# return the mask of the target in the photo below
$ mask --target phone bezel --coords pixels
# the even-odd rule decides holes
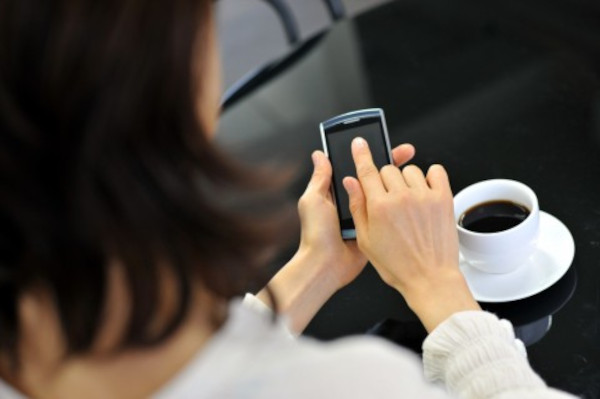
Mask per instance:
[[[320,130],[322,143],[325,154],[329,157],[329,152],[327,142],[326,135],[342,131],[359,126],[379,122],[383,136],[389,163],[393,163],[391,148],[387,126],[383,110],[379,108],[369,108],[350,112],[339,115],[320,123]],[[338,215],[343,240],[344,239],[356,239],[356,233],[352,218],[348,222],[342,219],[333,182],[336,176],[332,176],[332,182],[331,191]]]

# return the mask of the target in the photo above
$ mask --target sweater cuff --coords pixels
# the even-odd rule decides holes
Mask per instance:
[[[269,307],[254,295],[250,293],[246,293],[241,304],[245,307],[260,315],[272,317],[273,313],[272,309]],[[290,323],[287,317],[279,315],[277,317],[278,323],[284,331],[287,336],[292,339],[295,339],[300,335],[293,332],[290,327],[289,328]]]
[[[244,297],[242,302],[243,306],[259,314],[266,315],[272,315],[272,309],[270,308],[254,295],[247,292]]]
[[[438,326],[426,339],[423,344],[423,358],[426,378],[432,381],[439,380],[443,381],[451,392],[459,393],[465,397],[488,397],[495,393],[499,393],[508,389],[521,388],[527,389],[546,386],[544,382],[531,369],[526,359],[526,351],[521,341],[516,339],[511,323],[506,320],[500,320],[493,314],[482,311],[467,311],[454,314]]]

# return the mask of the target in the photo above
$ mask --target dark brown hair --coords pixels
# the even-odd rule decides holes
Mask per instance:
[[[195,54],[202,56],[212,4],[210,0],[112,0],[94,1],[0,0],[0,351],[12,353],[19,338],[17,300],[24,291],[38,285],[48,288],[57,307],[70,354],[89,350],[98,331],[105,300],[107,265],[116,258],[123,266],[133,307],[123,346],[152,345],[169,335],[182,321],[188,310],[193,283],[200,281],[215,295],[226,300],[243,292],[254,279],[275,232],[274,224],[259,223],[237,201],[257,179],[236,168],[209,140],[196,118],[196,96],[202,85],[202,74],[191,71]],[[165,264],[177,279],[178,309],[159,333],[148,333],[159,304],[159,271]]]

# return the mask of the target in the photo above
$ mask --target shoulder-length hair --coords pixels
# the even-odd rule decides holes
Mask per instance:
[[[210,0],[122,0],[86,1],[4,0],[0,2],[0,350],[13,352],[19,337],[17,301],[22,292],[39,285],[52,293],[70,354],[89,350],[99,329],[104,305],[108,264],[115,259],[122,265],[133,307],[122,345],[129,346],[151,345],[165,338],[180,325],[188,310],[193,284],[199,281],[216,296],[227,300],[243,292],[254,277],[277,228],[261,222],[238,206],[232,211],[231,202],[258,180],[231,163],[209,140],[197,118],[196,97],[203,84],[201,72],[192,71],[196,55],[202,57],[212,5]],[[159,332],[148,333],[160,303],[159,274],[164,264],[175,278],[178,298],[176,311]]]

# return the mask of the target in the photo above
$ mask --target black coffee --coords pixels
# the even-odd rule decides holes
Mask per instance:
[[[462,214],[459,220],[459,225],[470,231],[485,233],[497,232],[509,229],[517,225],[527,218],[530,212],[528,208],[520,204],[504,200],[492,201],[479,204],[472,207]]]

